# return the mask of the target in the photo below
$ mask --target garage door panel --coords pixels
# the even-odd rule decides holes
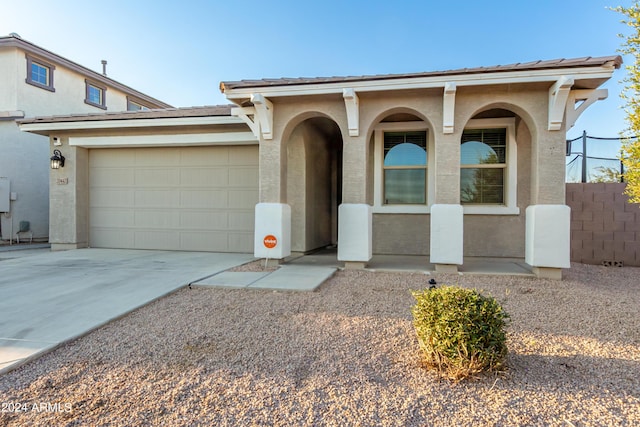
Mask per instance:
[[[91,238],[92,246],[108,248],[136,248],[133,231],[129,230],[129,231],[119,228],[113,228],[91,227]],[[94,242],[99,243],[97,246]]]
[[[139,230],[133,231],[135,242],[135,248],[140,249],[151,249],[170,250],[179,247],[180,239],[180,233],[177,231],[158,229],[151,229],[149,230]]]
[[[243,187],[252,188],[255,186],[252,184],[258,181],[258,172],[257,168],[241,167],[229,169],[229,187]]]
[[[259,166],[259,152],[255,146],[244,146],[242,147],[234,147],[229,153],[229,165],[234,166],[240,166],[244,165],[251,166]]]
[[[135,211],[131,209],[98,208],[90,208],[90,216],[103,227],[133,227],[135,223]]]
[[[253,241],[254,237],[253,233],[249,233],[231,232],[229,235],[229,251],[231,252],[252,253],[254,249],[253,246]]]
[[[135,178],[134,185],[139,186],[156,188],[159,187],[174,187],[178,185],[180,177],[179,170],[175,169],[161,168],[139,168],[135,170]]]
[[[227,187],[229,184],[229,177],[228,168],[221,168],[185,168],[180,171],[180,184],[184,186],[193,187]]]
[[[192,208],[207,209],[225,209],[228,205],[228,196],[226,190],[183,190],[180,194],[180,207],[188,209]]]
[[[135,156],[133,155],[131,150],[99,150],[101,151],[100,155],[91,160],[91,168],[98,168],[104,167],[113,169],[114,165],[118,168],[127,168],[135,166]]]
[[[89,183],[90,187],[127,187],[135,184],[134,170],[125,168],[95,168],[90,175]]]
[[[135,191],[135,201],[134,203],[136,208],[173,208],[178,206],[180,202],[180,194],[168,189],[164,190],[149,189],[143,190],[139,189]]]
[[[253,252],[254,207],[258,200],[258,146],[253,146],[208,147],[134,148],[94,149],[89,151],[90,183],[90,245],[94,247],[234,252]]]
[[[111,208],[118,207],[124,207],[129,208],[134,205],[135,195],[133,190],[129,189],[109,189],[111,188],[102,189],[92,188],[90,198],[90,208],[99,207]]]
[[[181,232],[181,246],[184,250],[199,251],[208,251],[225,252],[229,251],[228,238],[228,232],[224,231],[210,231],[206,232]]]
[[[253,209],[258,201],[258,191],[248,190],[229,190],[228,198],[229,198],[228,204],[229,208],[234,209]]]
[[[135,150],[135,167],[142,167],[148,166],[157,167],[175,166],[175,159],[173,150],[163,149],[151,149],[139,148]]]
[[[217,230],[225,230],[228,228],[229,220],[229,213],[225,211],[215,212],[208,211],[180,211],[180,227],[184,229]]]
[[[179,211],[153,210],[137,210],[135,213],[135,221],[133,226],[137,228],[150,228],[173,229],[179,227],[180,223],[180,215]]]
[[[235,212],[229,215],[228,228],[230,230],[248,230],[254,228],[254,222],[255,214],[248,212]]]
[[[229,150],[234,151],[237,147],[230,148],[225,146],[219,147],[193,147],[187,150],[183,150],[178,157],[180,159],[179,164],[181,166],[191,167],[196,166],[227,166],[229,163]],[[257,151],[257,147],[253,147],[256,151]]]

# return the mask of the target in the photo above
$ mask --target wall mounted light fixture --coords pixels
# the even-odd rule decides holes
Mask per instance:
[[[59,169],[60,167],[64,167],[65,159],[65,158],[61,153],[61,152],[57,149],[53,151],[53,156],[50,158],[51,162],[51,169]]]

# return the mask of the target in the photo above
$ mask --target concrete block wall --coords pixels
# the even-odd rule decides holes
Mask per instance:
[[[628,204],[628,198],[624,193],[626,183],[571,183],[566,185],[566,203],[571,209],[571,261],[589,264],[603,264],[631,266],[640,266],[640,204]]]

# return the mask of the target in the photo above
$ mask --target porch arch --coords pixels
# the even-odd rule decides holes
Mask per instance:
[[[296,252],[309,252],[319,248],[337,244],[338,222],[338,210],[342,197],[342,150],[343,144],[342,131],[337,122],[325,114],[316,112],[306,112],[289,121],[282,138],[283,159],[286,166],[284,173],[285,201],[291,208],[291,251]]]

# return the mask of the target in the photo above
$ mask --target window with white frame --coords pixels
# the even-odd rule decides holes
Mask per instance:
[[[427,177],[427,138],[426,131],[413,131],[409,132],[384,132],[383,155],[383,199],[385,205],[412,204],[426,205]]]
[[[460,199],[462,204],[468,203],[475,204],[504,204],[504,183],[506,164],[506,128],[497,129],[470,129],[464,130],[461,138],[460,161],[461,166],[460,177]]]
[[[432,173],[428,168],[429,158],[428,154],[432,143],[425,121],[411,121],[409,122],[383,122],[376,126],[374,134],[374,212],[385,213],[428,213],[428,207],[430,203],[430,190],[433,190]]]
[[[85,103],[102,109],[106,109],[106,105],[105,98],[106,87],[97,84],[89,81],[85,79],[86,87],[86,94]]]
[[[515,135],[515,122],[513,118],[500,118],[498,119],[483,119],[471,120],[462,132],[460,151],[460,203],[465,206],[465,213],[517,213],[516,200],[516,188],[517,182],[516,165],[517,161]],[[491,212],[492,207],[500,209]]]
[[[26,83],[36,86],[49,91],[55,92],[53,84],[53,74],[55,66],[51,65],[33,57],[26,55],[27,65],[27,74]]]

